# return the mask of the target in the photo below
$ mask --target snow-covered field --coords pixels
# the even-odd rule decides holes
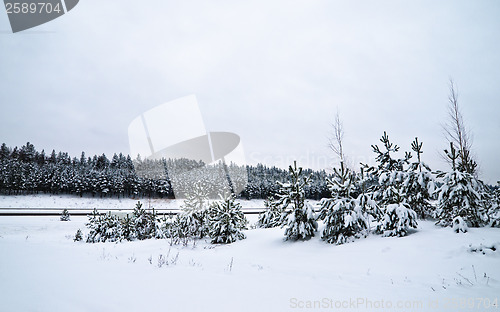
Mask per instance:
[[[177,210],[182,204],[184,200],[169,199],[134,199],[126,197],[124,198],[118,198],[114,197],[108,198],[91,197],[87,196],[82,198],[76,196],[66,195],[48,195],[42,194],[40,195],[0,196],[0,208],[58,208],[71,210],[72,209],[78,210],[85,209],[110,209],[114,210],[121,209],[133,209],[139,200],[143,203],[144,208],[167,209]],[[264,200],[236,200],[245,208],[260,208],[264,207]]]
[[[187,246],[170,246],[168,240],[153,240],[129,242],[88,244],[71,240],[78,228],[85,230],[86,217],[74,217],[68,222],[62,222],[56,217],[0,217],[0,311],[313,311],[339,310],[349,311],[499,311],[500,308],[491,306],[500,298],[500,251],[483,254],[469,251],[469,245],[500,243],[500,229],[492,228],[472,229],[467,234],[454,234],[450,228],[439,228],[429,221],[420,221],[418,230],[403,238],[388,238],[373,236],[340,246],[326,244],[317,237],[305,242],[283,242],[283,229],[252,229],[245,232],[247,239],[228,245],[213,245],[203,240]],[[251,223],[256,222],[256,216],[250,216]]]

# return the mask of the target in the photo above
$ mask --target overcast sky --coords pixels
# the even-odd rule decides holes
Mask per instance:
[[[0,141],[18,147],[29,141],[39,149],[67,151],[78,157],[83,149],[89,154],[129,152],[127,129],[131,121],[143,112],[165,102],[191,94],[196,94],[207,130],[233,132],[241,136],[248,163],[260,162],[283,167],[296,158],[300,165],[317,169],[330,167],[333,160],[326,144],[335,113],[339,111],[345,127],[345,150],[353,164],[374,161],[370,145],[377,143],[384,130],[404,150],[410,150],[410,143],[417,135],[424,144],[423,159],[434,169],[448,169],[438,152],[447,147],[441,128],[446,116],[449,77],[453,78],[458,88],[460,105],[467,125],[474,134],[474,151],[480,163],[482,179],[492,184],[500,179],[500,1],[337,1],[333,0],[275,1],[168,1],[82,0],[72,11],[53,21],[28,31],[12,34],[5,9],[0,9]]]

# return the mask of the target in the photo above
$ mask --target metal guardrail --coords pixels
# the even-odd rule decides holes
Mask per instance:
[[[0,208],[0,217],[5,216],[61,216],[62,212],[65,208],[42,207],[30,208],[16,208],[11,207],[7,208]],[[86,216],[92,214],[94,208],[67,208],[70,216]],[[105,214],[109,212],[114,213],[133,213],[133,209],[118,209],[96,209],[98,213]],[[161,216],[164,215],[176,215],[179,211],[179,209],[154,209],[157,214]],[[242,208],[243,213],[247,215],[259,214],[267,208]],[[153,209],[144,209],[147,211],[151,211]]]

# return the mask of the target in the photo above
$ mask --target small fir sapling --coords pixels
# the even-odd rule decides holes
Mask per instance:
[[[488,210],[488,213],[490,221],[489,225],[492,227],[500,227],[500,181],[498,181],[497,184],[496,188],[493,188],[491,192],[490,198],[491,198],[490,202],[490,206]]]
[[[83,239],[83,235],[81,230],[79,229],[78,229],[75,235],[74,240],[75,242],[80,241],[84,240]]]
[[[376,232],[388,236],[405,236],[410,228],[417,228],[417,215],[408,203],[408,192],[415,191],[408,187],[410,180],[407,179],[408,174],[404,167],[412,157],[411,153],[405,151],[405,158],[396,159],[392,158],[391,153],[399,151],[399,146],[390,142],[388,135],[385,132],[380,140],[384,145],[385,151],[382,152],[377,145],[372,145],[372,149],[377,155],[376,159],[379,164],[375,172],[379,174],[378,184],[375,188],[374,197],[378,199],[379,204],[383,213],[376,228]],[[421,145],[415,139],[416,148],[420,151]]]
[[[400,237],[405,236],[410,228],[416,228],[417,224],[416,220],[417,218],[416,214],[413,210],[408,207],[408,204],[404,203],[397,204],[390,204],[386,206],[384,215],[380,223],[377,228],[377,232],[382,234],[384,236],[396,236]]]
[[[86,225],[90,230],[87,236],[87,243],[93,243],[110,241],[111,242],[122,240],[122,236],[121,233],[122,231],[120,219],[116,216],[111,214],[111,211],[107,214],[98,214],[95,208],[93,214],[88,216],[89,217],[89,221]]]
[[[262,228],[272,228],[276,227],[281,226],[281,217],[283,213],[283,210],[278,201],[275,201],[272,197],[268,197],[264,202],[264,205],[266,209],[265,211],[260,213],[257,225]]]
[[[138,201],[132,215],[133,222],[134,224],[135,236],[140,240],[148,239],[154,237],[156,228],[156,214],[153,208],[151,213],[142,208],[142,202]]]
[[[369,224],[369,219],[368,215],[359,201],[351,196],[351,190],[353,187],[354,174],[348,169],[344,167],[342,160],[340,170],[334,169],[334,175],[333,179],[327,179],[327,183],[333,198],[324,198],[321,202],[321,211],[317,219],[324,220],[325,227],[322,232],[321,238],[329,243],[337,244],[341,244],[353,241],[356,238],[364,237],[368,234]]]
[[[450,143],[450,150],[445,150],[446,154],[449,158],[452,165],[452,172],[438,172],[437,176],[441,185],[435,192],[438,198],[436,213],[438,220],[436,224],[446,227],[453,226],[453,221],[458,215],[466,222],[468,226],[477,227],[488,223],[488,215],[485,211],[484,205],[485,197],[485,188],[482,182],[477,179],[473,174],[464,171],[460,171],[457,161],[459,157],[453,143]]]
[[[247,236],[241,231],[245,230],[248,222],[241,209],[241,205],[235,202],[235,197],[233,194],[228,196],[221,196],[221,200],[214,202],[208,211],[208,218],[207,216],[209,233],[212,243],[221,243],[225,244],[232,243],[238,240],[244,239]]]
[[[278,181],[279,188],[279,192],[277,195],[279,204],[284,211],[282,215],[281,227],[286,227],[284,235],[285,235],[285,240],[304,240],[313,237],[318,227],[315,214],[311,205],[305,201],[305,187],[310,183],[310,176],[304,178],[301,167],[297,168],[296,162],[294,162],[294,167],[289,166],[290,183],[282,183]]]
[[[203,183],[199,181],[193,185],[193,188],[186,194],[187,198],[184,201],[180,215],[180,222],[184,224],[182,225],[190,236],[202,238],[207,235],[206,217],[209,204],[208,200],[209,198],[209,192],[207,188]]]
[[[410,164],[403,181],[402,186],[406,201],[413,211],[414,210],[419,218],[424,219],[433,215],[434,211],[433,207],[430,203],[432,195],[435,190],[435,183],[433,175],[430,168],[421,160],[422,148],[423,143],[418,141],[418,137],[411,143],[412,150],[417,154],[417,161]]]
[[[64,209],[60,217],[60,221],[70,221],[70,215],[68,210],[66,209]]]

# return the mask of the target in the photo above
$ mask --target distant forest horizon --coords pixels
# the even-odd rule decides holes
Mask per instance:
[[[160,198],[175,198],[166,163],[173,160],[135,160],[128,154],[116,153],[110,158],[104,154],[87,156],[83,150],[80,157],[71,157],[67,152],[52,150],[48,155],[44,149],[38,151],[33,144],[28,142],[20,147],[10,147],[3,143],[0,148],[0,193],[7,195],[40,194],[69,194],[78,196]],[[265,199],[275,194],[278,190],[277,181],[284,182],[288,181],[288,170],[263,164],[245,166],[248,179],[245,188],[237,197],[247,199]],[[306,199],[319,199],[332,196],[326,184],[326,179],[332,176],[324,170],[303,169],[305,174],[311,176],[311,183],[306,188]],[[204,162],[185,159],[178,159],[175,165],[175,169],[187,171],[205,166]],[[214,174],[207,177],[188,177],[203,180],[212,187],[222,189],[227,177],[218,175],[214,170]],[[147,174],[138,175],[136,171],[138,167]]]

